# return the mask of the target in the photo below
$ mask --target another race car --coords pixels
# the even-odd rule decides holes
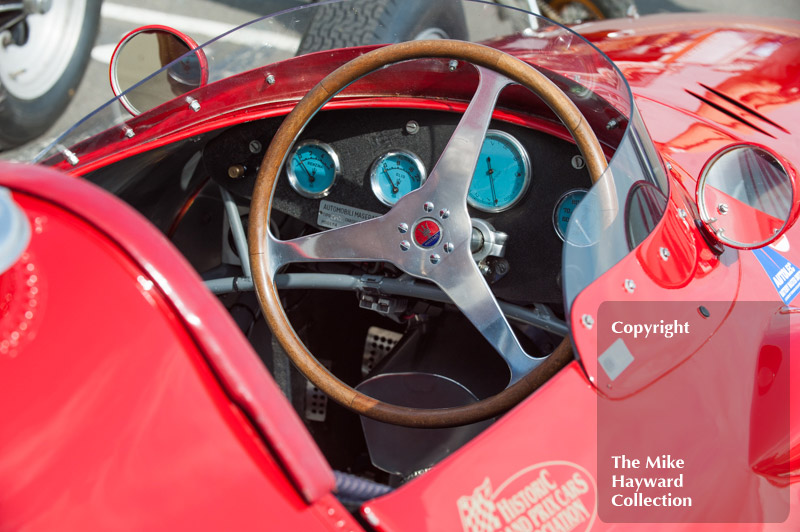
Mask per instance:
[[[63,112],[74,95],[86,69],[98,30],[102,0],[0,0],[0,150],[18,146],[44,133]]]
[[[791,362],[800,279],[796,124],[800,122],[800,25],[793,21],[665,15],[595,21],[570,29],[527,12],[490,2],[445,0],[439,5],[465,21],[469,40],[404,40],[383,25],[381,43],[300,50],[326,7],[343,16],[363,17],[355,2],[333,0],[263,16],[199,47],[188,35],[154,24],[127,34],[114,51],[110,74],[116,98],[68,129],[30,164],[0,164],[0,530],[107,529],[583,531],[588,530],[795,530],[800,528],[798,371]]]

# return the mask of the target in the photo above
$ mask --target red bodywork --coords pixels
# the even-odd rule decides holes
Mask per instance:
[[[624,409],[648,408],[653,422],[642,428],[642,444],[661,441],[689,420],[696,427],[670,451],[695,462],[727,463],[727,476],[692,477],[697,489],[726,491],[735,506],[719,510],[746,522],[738,524],[649,524],[646,529],[800,530],[800,495],[793,481],[800,462],[800,397],[791,391],[789,442],[771,430],[769,388],[800,380],[785,343],[766,341],[772,336],[795,341],[798,333],[776,318],[798,311],[783,304],[752,252],[729,250],[719,258],[692,221],[696,180],[705,162],[722,147],[743,141],[766,145],[789,161],[800,161],[800,149],[792,132],[800,121],[800,31],[796,24],[715,18],[691,22],[677,15],[591,24],[581,29],[623,70],[672,181],[667,214],[644,243],[581,293],[573,304],[570,327],[581,357],[493,426],[424,475],[361,508],[365,520],[377,530],[460,530],[482,518],[476,503],[498,502],[528,486],[548,485],[560,508],[570,508],[571,530],[642,530],[638,524],[607,524],[598,518],[598,409],[613,400],[622,407],[601,428],[609,433],[624,426]],[[307,530],[357,526],[331,494],[331,472],[267,374],[253,370],[256,357],[220,305],[200,287],[197,276],[158,234],[115,201],[85,186],[51,177],[42,169],[2,166],[0,184],[10,188],[36,229],[25,257],[0,278],[3,292],[38,302],[13,354],[0,354],[0,484],[0,528],[167,528],[220,529],[261,528]],[[609,346],[581,317],[602,315],[601,305],[607,302],[696,301],[708,310],[706,343],[638,352],[625,382],[612,383],[598,367],[597,356]],[[264,83],[264,72],[254,71],[231,84],[218,108],[252,102],[233,114],[216,113],[210,104],[194,116],[178,102],[158,116],[138,117],[137,136],[96,153],[88,145],[73,173],[77,176],[139,152],[221,126],[287,112],[286,98],[297,98],[317,79],[313,67],[306,78],[289,81],[266,101],[252,86]],[[354,94],[332,106],[388,105],[460,110],[464,106],[439,100],[382,99],[376,103]],[[799,229],[795,227],[773,246],[789,260],[800,265]],[[753,511],[779,503],[792,510],[774,523],[761,523]],[[741,412],[717,408],[741,397],[753,422],[742,425]],[[761,316],[746,315],[742,303],[772,301]],[[714,456],[698,454],[697,441],[719,441]],[[4,335],[18,325],[7,310],[2,322]],[[524,124],[524,115],[502,114],[498,116]],[[626,279],[635,281],[635,292],[625,291]],[[537,123],[528,125],[554,132],[559,129]],[[518,515],[506,505],[503,520]],[[660,256],[662,247],[671,250],[669,261]]]
[[[201,285],[200,278],[163,236],[121,201],[87,184],[71,181],[45,168],[6,164],[0,166],[3,185],[14,191],[14,200],[24,209],[34,231],[23,257],[0,278],[4,302],[1,326],[0,385],[4,399],[0,408],[0,488],[1,530],[103,529],[261,529],[265,522],[280,529],[336,529],[339,521],[355,526],[348,512],[332,497],[333,475],[320,452],[223,307]]]

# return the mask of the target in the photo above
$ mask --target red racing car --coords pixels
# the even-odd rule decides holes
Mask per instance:
[[[791,21],[669,15],[597,21],[572,29],[496,3],[441,1],[468,24],[469,40],[401,40],[385,27],[378,44],[304,49],[318,9],[335,7],[342,34],[364,13],[346,1],[307,5],[257,19],[204,44],[163,26],[146,26],[124,37],[113,55],[110,74],[116,97],[74,126],[29,164],[0,164],[0,530],[100,529],[461,531],[710,530],[800,530],[800,402],[793,356],[800,289],[797,168],[800,163],[800,24]]]

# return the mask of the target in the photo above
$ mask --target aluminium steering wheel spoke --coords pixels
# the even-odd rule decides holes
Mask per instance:
[[[479,84],[469,105],[454,131],[437,163],[431,171],[423,187],[430,191],[445,191],[448,199],[462,198],[461,202],[466,210],[466,200],[472,179],[499,93],[513,81],[499,73],[476,65],[479,75]]]
[[[390,261],[391,256],[384,241],[376,236],[386,231],[385,227],[393,222],[394,216],[390,212],[381,217],[288,240],[279,240],[267,231],[267,243],[270,258],[269,271],[271,278],[283,266],[291,263],[306,262]]]
[[[481,274],[468,249],[454,254],[447,268],[442,268],[429,277],[438,285],[465,316],[493,347],[508,365],[510,372],[509,386],[514,384],[535,368],[544,360],[531,357],[524,351],[486,281]]]

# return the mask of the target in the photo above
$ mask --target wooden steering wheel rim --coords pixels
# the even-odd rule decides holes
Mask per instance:
[[[543,99],[570,131],[584,157],[592,182],[596,182],[606,169],[607,164],[599,141],[574,103],[545,76],[524,62],[496,49],[468,42],[445,40],[413,41],[377,48],[346,63],[324,78],[305,95],[283,122],[273,139],[261,164],[252,198],[248,236],[252,274],[261,307],[272,330],[298,369],[312,382],[334,400],[357,413],[383,422],[412,427],[448,427],[468,424],[493,417],[508,410],[534,391],[574,358],[568,335],[545,361],[516,383],[493,396],[465,406],[436,409],[419,409],[388,404],[360,393],[331,374],[306,348],[295,333],[282,308],[274,281],[269,273],[268,246],[268,231],[272,197],[277,179],[294,142],[307,123],[326,102],[352,82],[386,65],[407,60],[425,58],[444,58],[461,60],[493,70],[526,87]]]

